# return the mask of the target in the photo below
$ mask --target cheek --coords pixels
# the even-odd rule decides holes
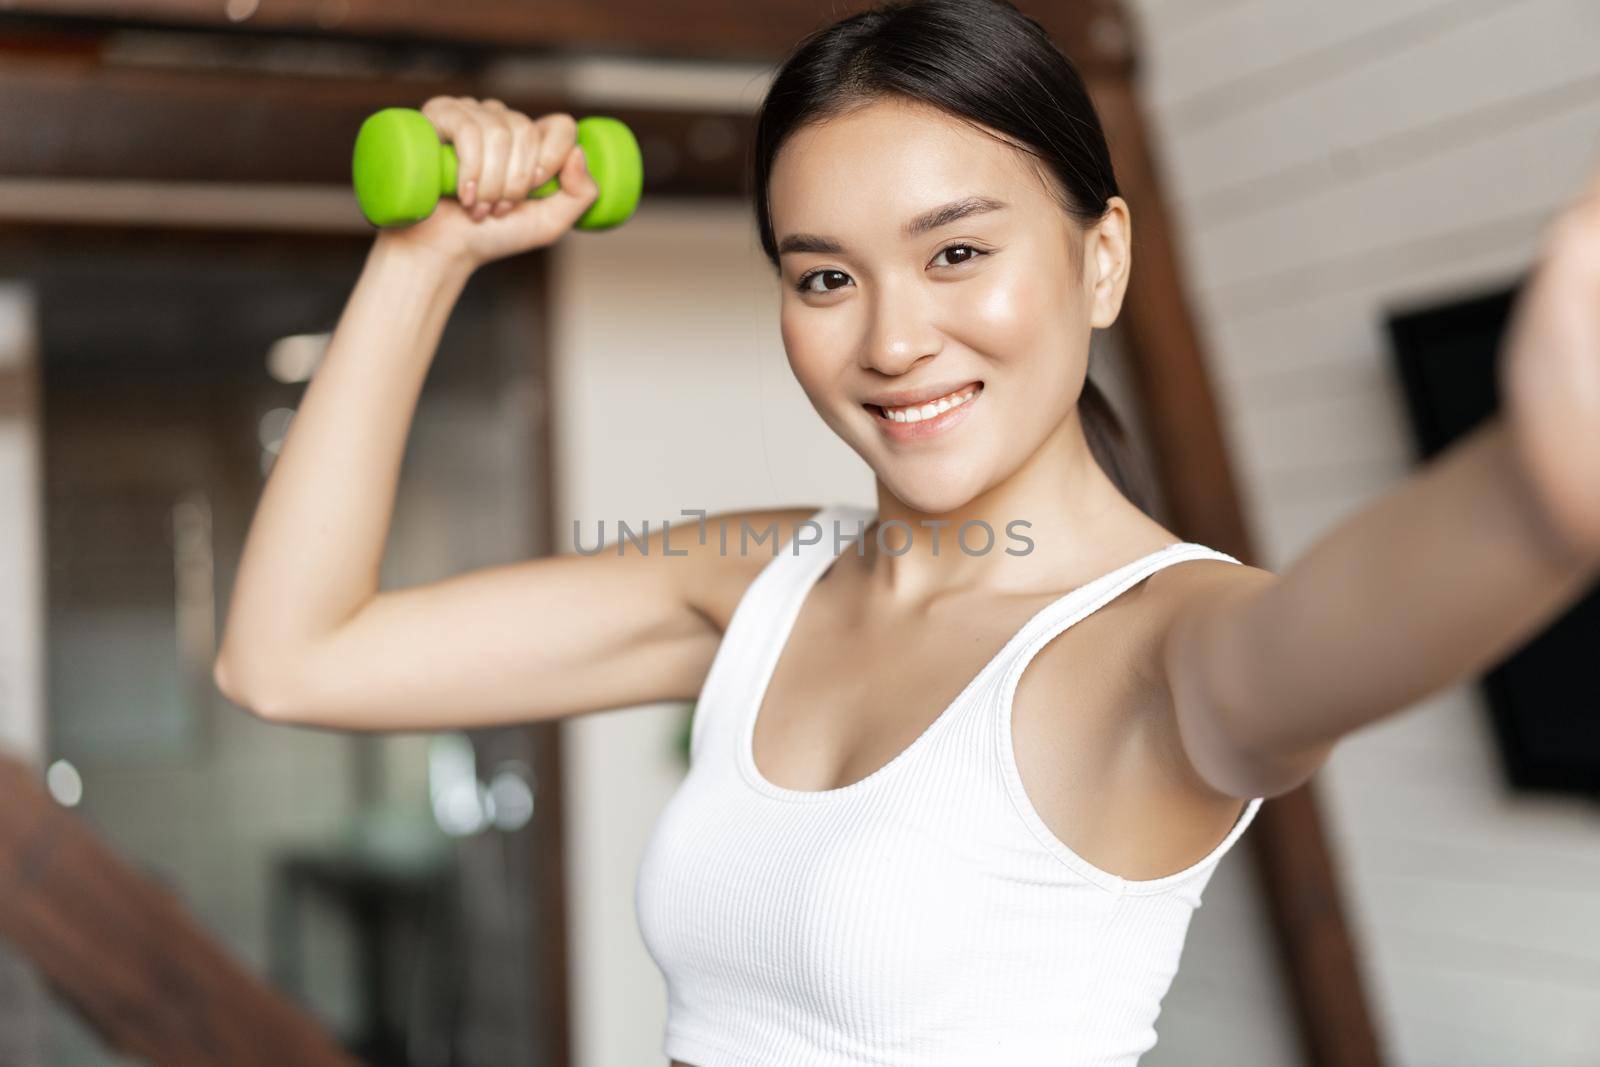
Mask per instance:
[[[786,308],[780,315],[780,333],[786,357],[792,372],[804,391],[814,396],[818,385],[829,376],[828,360],[836,357],[842,349],[835,339],[829,337],[825,325],[812,318],[808,320],[804,310],[793,311]]]
[[[843,315],[817,315],[812,310],[787,304],[779,313],[778,328],[790,366],[804,387],[834,374],[834,366],[849,357],[852,341]]]
[[[963,343],[1004,363],[1027,359],[1033,353],[1058,347],[1068,303],[1047,272],[1031,271],[1007,265],[1005,269],[990,270],[975,284],[953,288],[957,301],[954,320],[966,334]]]

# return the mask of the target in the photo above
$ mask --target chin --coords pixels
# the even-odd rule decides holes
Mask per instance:
[[[961,510],[980,494],[982,486],[966,472],[954,470],[936,471],[924,471],[877,472],[878,480],[891,495],[908,508],[921,513],[939,515]],[[953,531],[944,531],[945,534],[953,535]]]
[[[834,427],[836,432],[873,471],[876,480],[893,498],[912,510],[929,514],[942,514],[961,509],[973,500],[991,484],[985,475],[982,464],[969,450],[957,456],[915,458],[886,454],[874,430],[862,436],[858,427],[846,419],[847,425]]]

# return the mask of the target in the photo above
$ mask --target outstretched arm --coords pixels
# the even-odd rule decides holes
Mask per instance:
[[[1599,181],[1554,223],[1539,268],[1518,302],[1500,363],[1502,410],[1413,476],[1325,534],[1278,576],[1253,568],[1214,568],[1189,583],[1164,642],[1164,659],[1186,754],[1212,786],[1239,797],[1285,793],[1310,777],[1341,737],[1493,665],[1529,640],[1600,579],[1600,185]]]

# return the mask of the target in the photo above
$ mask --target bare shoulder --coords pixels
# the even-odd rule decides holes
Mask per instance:
[[[1157,655],[1156,667],[1163,679],[1168,666],[1164,655],[1168,641],[1178,623],[1221,609],[1237,598],[1253,595],[1278,580],[1279,575],[1252,565],[1211,558],[1187,559],[1164,567],[1147,578],[1148,595],[1142,599],[1153,642],[1152,649]]]
[[[1162,568],[1146,580],[1152,594],[1149,603],[1157,623],[1169,625],[1185,612],[1216,607],[1236,596],[1247,595],[1277,580],[1279,575],[1255,566],[1212,558],[1188,559]]]
[[[741,509],[707,513],[702,521],[691,520],[684,524],[674,524],[671,544],[675,554],[682,544],[692,562],[685,572],[691,585],[686,591],[691,603],[720,630],[725,630],[739,601],[759,573],[790,542],[801,522],[814,516],[823,505],[761,509]]]
[[[1148,642],[1144,647],[1145,662],[1157,684],[1161,714],[1152,720],[1160,725],[1152,735],[1164,760],[1201,794],[1216,797],[1232,796],[1214,785],[1199,769],[1193,747],[1199,740],[1185,736],[1177,713],[1179,697],[1195,680],[1178,677],[1179,669],[1175,668],[1172,641],[1180,626],[1205,625],[1205,614],[1223,609],[1238,598],[1254,595],[1278,580],[1279,576],[1260,567],[1223,560],[1201,558],[1167,566],[1149,578]]]

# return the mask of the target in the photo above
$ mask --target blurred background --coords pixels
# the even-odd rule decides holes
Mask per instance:
[[[349,151],[362,117],[440,93],[497,97],[528,113],[614,114],[635,129],[646,157],[645,200],[629,222],[480,270],[451,317],[410,437],[382,579],[386,588],[571,548],[605,523],[680,520],[682,510],[873,501],[870,472],[817,418],[788,371],[777,327],[778,288],[757,246],[744,171],[752,114],[775,64],[802,35],[860,4],[610,0],[398,6],[374,0],[8,0],[0,5],[0,1066],[145,1064],[610,1065],[659,1063],[666,990],[637,933],[632,886],[645,836],[684,772],[685,704],[617,710],[531,727],[377,736],[265,723],[219,695],[209,674],[241,544],[261,488],[372,240],[349,189]],[[1591,0],[1030,0],[1021,3],[1082,66],[1103,112],[1135,223],[1135,281],[1119,326],[1098,336],[1091,370],[1132,428],[1167,521],[1188,536],[1275,570],[1492,410],[1494,345],[1549,219],[1600,163],[1600,7]],[[1257,827],[1207,888],[1148,1065],[1595,1065],[1600,1058],[1600,684],[1591,676],[1600,612],[1592,598],[1496,670],[1345,740],[1311,784],[1264,806]]]

